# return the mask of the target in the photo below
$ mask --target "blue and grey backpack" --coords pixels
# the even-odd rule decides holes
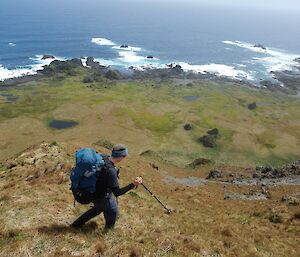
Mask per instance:
[[[74,195],[74,199],[78,202],[82,204],[87,204],[92,202],[94,198],[96,191],[96,184],[98,176],[105,164],[104,160],[100,154],[94,150],[89,148],[83,148],[75,153],[76,166],[71,170],[70,178],[71,180],[71,189]]]

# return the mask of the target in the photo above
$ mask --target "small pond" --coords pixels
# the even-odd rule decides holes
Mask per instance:
[[[198,99],[200,97],[191,95],[189,96],[184,96],[184,99],[188,101],[194,101]]]
[[[62,129],[70,128],[78,125],[79,123],[75,121],[65,120],[51,120],[49,124],[49,126],[50,128],[59,129],[59,130]]]

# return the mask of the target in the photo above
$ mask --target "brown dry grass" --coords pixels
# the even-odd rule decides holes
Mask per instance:
[[[163,182],[166,174],[182,177],[190,175],[202,177],[208,173],[204,170],[182,170],[157,161],[158,170],[153,168],[147,160],[136,155],[132,155],[122,163],[121,176],[121,184],[123,185],[130,181],[138,174],[143,176],[145,184],[169,207],[176,210],[170,215],[166,214],[161,206],[142,188],[135,190],[133,194],[127,194],[119,198],[120,217],[117,222],[115,229],[107,232],[103,230],[104,222],[103,216],[98,217],[87,223],[85,227],[79,230],[71,229],[68,225],[89,207],[78,204],[73,208],[73,199],[69,189],[68,174],[73,158],[68,156],[66,149],[60,145],[56,148],[65,158],[63,167],[49,172],[39,172],[31,165],[24,166],[18,165],[14,169],[1,172],[2,178],[0,182],[0,243],[1,251],[0,256],[71,256],[176,256],[180,257],[201,256],[226,256],[248,257],[252,256],[263,257],[271,256],[294,257],[299,256],[299,228],[300,222],[298,218],[299,206],[291,206],[279,201],[284,194],[299,192],[300,186],[286,186],[270,188],[272,198],[267,201],[251,201],[223,200],[224,194],[223,184],[211,183],[201,186],[191,187]],[[240,186],[229,186],[225,189],[238,192],[243,192],[250,189]],[[54,161],[49,157],[44,157],[50,168]],[[26,177],[37,173],[40,175],[28,181]],[[273,217],[280,217],[279,222],[272,222]],[[30,152],[40,152],[31,149]],[[26,168],[26,173],[20,172]]]

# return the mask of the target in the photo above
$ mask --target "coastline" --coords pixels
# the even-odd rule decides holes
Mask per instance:
[[[91,69],[103,77],[109,72],[118,74],[118,76],[113,78],[107,77],[108,79],[127,80],[140,80],[147,79],[162,80],[169,79],[191,81],[209,81],[217,83],[229,83],[241,86],[262,89],[266,89],[272,91],[279,91],[289,95],[300,96],[300,59],[298,58],[294,60],[298,65],[293,66],[293,71],[289,70],[277,71],[271,71],[270,74],[275,80],[261,80],[258,82],[218,75],[207,71],[202,72],[190,71],[185,71],[180,64],[168,64],[163,68],[146,67],[136,68],[132,66],[126,71],[113,68],[103,65],[93,57],[89,57],[80,59],[75,58],[66,60],[57,60],[54,56],[44,55],[40,60],[53,59],[50,63],[40,67],[43,69],[38,69],[35,74],[30,74],[6,79],[0,82],[0,88],[15,86],[40,79],[38,78],[49,77],[64,71],[66,69],[79,67],[86,69]]]

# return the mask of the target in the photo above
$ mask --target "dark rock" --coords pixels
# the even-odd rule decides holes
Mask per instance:
[[[79,66],[82,66],[83,67],[81,59],[75,58],[72,59],[68,61],[72,63],[73,63]]]
[[[214,135],[206,135],[202,136],[199,140],[203,145],[203,146],[212,148],[216,146],[216,136]]]
[[[255,44],[254,47],[263,49],[264,50],[268,49],[267,48],[261,44]]]
[[[156,164],[152,163],[150,163],[150,166],[154,169],[159,170],[159,168]]]
[[[121,45],[120,48],[129,48],[129,46],[127,45]]]
[[[184,125],[184,129],[188,131],[192,129],[192,125],[188,123]]]
[[[257,108],[257,106],[256,102],[252,102],[254,103],[250,103],[248,106],[249,111],[250,110],[253,110]]]
[[[154,58],[151,54],[150,56],[145,57],[148,59],[153,59]]]
[[[217,136],[219,134],[219,130],[216,128],[213,129],[206,132],[208,133],[206,134],[213,135]]]
[[[300,174],[300,160],[299,160],[292,163],[275,169],[269,166],[257,166],[254,172],[253,173],[252,177],[258,179],[278,179],[293,176],[299,176]]]
[[[53,60],[49,65],[45,66],[43,70],[39,71],[39,73],[45,75],[49,76],[54,75],[58,75],[63,73],[67,75],[73,76],[77,74],[76,70],[74,70],[80,66],[81,67],[82,67],[82,63],[74,60],[69,60],[65,61]]]
[[[211,170],[207,177],[205,178],[207,179],[211,179],[222,178],[223,175],[221,171],[215,170]]]
[[[178,75],[183,73],[184,72],[181,66],[180,65],[176,65],[172,67],[171,70],[171,75]]]
[[[99,67],[99,62],[94,61],[94,58],[92,57],[88,57],[86,63],[87,66],[97,68]]]
[[[209,164],[213,162],[212,160],[204,158],[198,158],[196,159],[191,163],[187,166],[194,168],[197,166],[199,166]]]
[[[42,55],[44,56],[40,59],[42,60],[51,59],[55,59],[55,56],[51,55]]]
[[[9,162],[5,164],[5,166],[7,169],[11,169],[17,166],[17,163],[13,162]]]
[[[105,77],[111,80],[118,80],[122,78],[122,77],[121,73],[115,70],[109,70],[105,73]]]

